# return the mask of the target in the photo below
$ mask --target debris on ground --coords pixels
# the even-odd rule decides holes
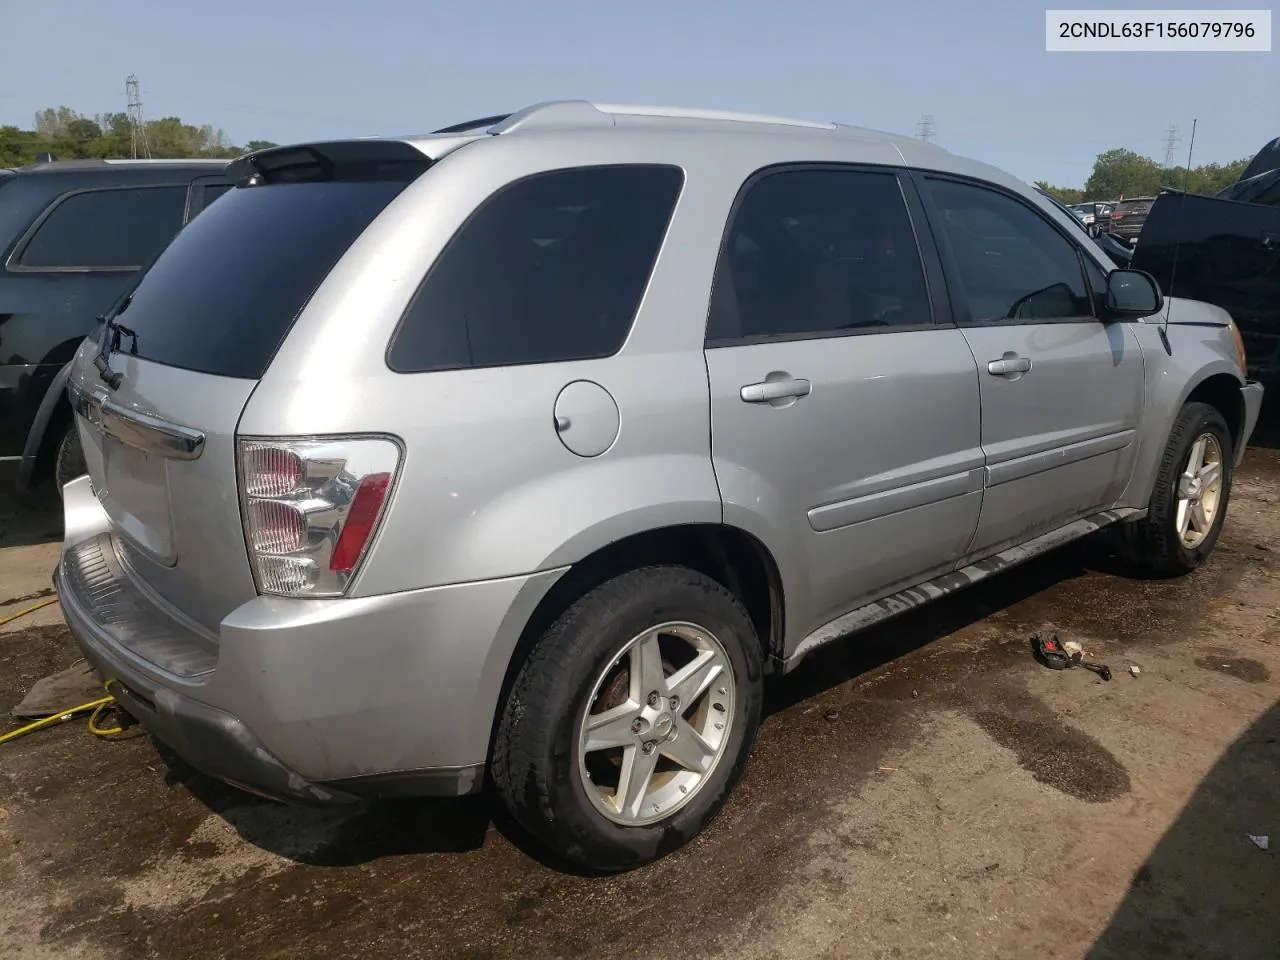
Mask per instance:
[[[1141,672],[1141,668],[1139,666],[1130,664],[1128,668],[1130,674],[1135,677],[1139,676]]]
[[[1082,652],[1069,653],[1064,643],[1053,632],[1039,632],[1032,637],[1033,650],[1036,657],[1042,664],[1052,669],[1061,670],[1076,666],[1082,667],[1097,674],[1105,681],[1112,679],[1112,672],[1108,666],[1084,660]]]
[[[828,722],[833,722],[839,718],[840,712],[838,708],[830,708],[824,713],[824,717]]]
[[[1081,657],[1085,654],[1082,646],[1079,642],[1071,640],[1062,641],[1062,646],[1065,652],[1072,658]]]
[[[1269,835],[1259,835],[1247,834],[1248,838],[1261,850],[1265,851],[1269,850]]]
[[[32,719],[50,716],[64,711],[69,704],[79,704],[102,696],[102,682],[91,665],[83,660],[66,669],[38,680],[11,712],[15,719]]]

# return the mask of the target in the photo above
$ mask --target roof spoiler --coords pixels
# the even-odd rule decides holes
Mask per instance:
[[[432,164],[432,159],[409,143],[396,140],[360,139],[311,143],[273,147],[247,154],[231,162],[227,172],[238,185],[249,186],[274,183],[374,180],[413,180]]]

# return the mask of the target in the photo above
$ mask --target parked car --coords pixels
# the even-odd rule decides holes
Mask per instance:
[[[1131,245],[1136,245],[1147,217],[1154,201],[1155,197],[1140,197],[1120,200],[1112,211],[1107,226],[1107,232],[1118,239]]]
[[[1088,201],[1072,205],[1069,209],[1084,225],[1091,236],[1098,236],[1102,231],[1102,226],[1110,221],[1111,205],[1096,201]]]
[[[1072,214],[1078,218],[1086,227],[1092,226],[1095,219],[1095,212],[1092,204],[1085,204],[1081,203],[1072,205],[1068,208]]]
[[[1116,267],[1124,268],[1129,266],[1133,255],[1132,247],[1128,243],[1122,242],[1104,232],[1096,232],[1085,226],[1073,209],[1067,207],[1046,191],[1036,186],[1036,189],[1040,194],[1065,213],[1074,218],[1086,235],[1096,244],[1112,263]]]
[[[64,482],[85,470],[64,392],[67,366],[79,343],[96,329],[95,317],[110,308],[136,279],[141,267],[158,253],[183,224],[232,184],[223,176],[227,161],[126,161],[88,160],[42,162],[0,176],[0,462],[16,465],[19,487],[26,488],[49,479]]]
[[[1238,181],[1212,197],[1169,190],[1156,197],[1142,230],[1141,242],[1135,250],[1134,265],[1152,274],[1169,294],[1213,304],[1227,311],[1239,327],[1249,356],[1249,375],[1267,384],[1280,384],[1280,139],[1264,146]]]
[[[516,820],[559,855],[592,871],[620,871],[655,859],[700,832],[744,769],[761,716],[765,674],[786,672],[826,643],[1109,526],[1133,565],[1165,576],[1195,569],[1213,549],[1260,400],[1228,315],[1209,305],[1165,302],[1148,274],[1113,268],[1070,216],[1012,176],[918,140],[822,122],[574,102],[544,104],[430,137],[310,143],[261,151],[236,162],[237,186],[176,237],[95,341],[79,348],[69,383],[90,472],[65,487],[66,534],[56,580],[65,615],[83,651],[127,710],[200,770],[249,790],[299,802],[474,792],[489,780]]]

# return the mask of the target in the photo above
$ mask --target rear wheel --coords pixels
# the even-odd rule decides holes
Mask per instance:
[[[649,567],[621,575],[583,596],[542,636],[522,668],[505,705],[495,743],[492,770],[497,791],[514,818],[536,838],[578,866],[600,873],[634,868],[666,854],[694,837],[717,811],[743,769],[760,720],[762,696],[761,651],[749,617],[729,590],[701,574],[681,567]]]
[[[1121,547],[1126,560],[1144,572],[1165,576],[1185,574],[1199,566],[1211,554],[1225,521],[1232,480],[1233,447],[1229,428],[1218,409],[1203,403],[1189,403],[1184,407],[1172,429],[1145,519],[1121,528]]]
[[[87,473],[87,466],[74,423],[65,429],[57,447],[54,468],[54,480],[60,497],[65,484]]]

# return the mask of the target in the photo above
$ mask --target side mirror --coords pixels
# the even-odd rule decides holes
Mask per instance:
[[[1130,269],[1117,269],[1108,274],[1105,302],[1105,318],[1116,320],[1149,316],[1160,311],[1165,301],[1155,277],[1143,271]]]

